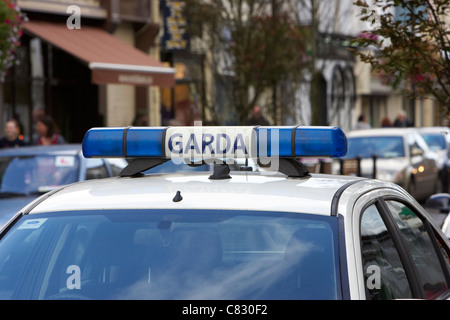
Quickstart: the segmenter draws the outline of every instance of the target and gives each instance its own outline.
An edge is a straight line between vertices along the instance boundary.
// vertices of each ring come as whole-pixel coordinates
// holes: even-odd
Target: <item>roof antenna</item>
[[[181,196],[181,192],[179,191],[177,191],[175,197],[173,198],[173,202],[179,202],[184,198]]]

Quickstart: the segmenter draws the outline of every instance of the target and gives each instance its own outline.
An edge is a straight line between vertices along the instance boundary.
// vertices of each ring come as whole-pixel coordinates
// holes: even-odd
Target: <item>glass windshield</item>
[[[348,138],[348,150],[346,158],[369,158],[373,156],[377,156],[379,158],[385,158],[404,157],[405,155],[403,140],[403,138],[398,136],[372,136],[370,137],[356,137]]]
[[[52,213],[26,216],[17,222],[0,242],[0,299],[277,299],[340,299],[340,291],[337,249],[337,219],[333,217],[321,217],[299,214],[231,211],[153,210],[129,210],[131,211]]]
[[[0,158],[0,195],[11,194],[24,194],[41,193],[49,191],[58,186],[76,182],[78,178],[78,170],[79,166],[77,157],[73,156],[63,156],[43,155],[41,156],[30,156],[4,157]]]
[[[446,140],[444,134],[434,133],[422,133],[422,136],[428,145],[432,150],[446,150]]]

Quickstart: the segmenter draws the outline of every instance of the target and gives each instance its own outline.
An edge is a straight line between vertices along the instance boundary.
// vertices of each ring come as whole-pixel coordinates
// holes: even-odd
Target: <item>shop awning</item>
[[[34,36],[38,37],[60,49],[65,51],[84,62],[91,70],[91,75],[92,83],[97,84],[129,84],[134,85],[172,87],[175,83],[175,70],[164,65],[143,52],[115,37],[104,30],[99,28],[82,25],[80,29],[70,29],[64,24],[53,23],[42,21],[30,21],[23,24],[25,31]]]

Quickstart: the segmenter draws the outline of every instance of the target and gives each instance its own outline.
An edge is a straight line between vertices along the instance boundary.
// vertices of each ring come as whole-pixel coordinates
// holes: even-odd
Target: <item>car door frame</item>
[[[433,222],[430,217],[426,212],[417,202],[406,197],[401,192],[391,189],[384,188],[369,191],[358,198],[353,205],[352,226],[353,241],[352,245],[356,274],[356,278],[352,279],[357,282],[359,299],[366,299],[366,295],[361,247],[361,218],[366,209],[372,205],[375,204],[388,230],[392,236],[405,269],[414,298],[423,299],[422,288],[417,276],[417,271],[408,248],[405,244],[400,232],[387,208],[386,201],[391,200],[397,201],[409,207],[424,223],[428,232],[434,234],[434,238],[438,239],[446,249],[448,255],[450,252],[450,246],[446,238],[441,231]],[[438,256],[446,277],[447,283],[450,284],[450,274],[446,266],[442,253],[438,250],[436,241],[433,241]],[[443,299],[450,299],[450,286],[439,298]]]

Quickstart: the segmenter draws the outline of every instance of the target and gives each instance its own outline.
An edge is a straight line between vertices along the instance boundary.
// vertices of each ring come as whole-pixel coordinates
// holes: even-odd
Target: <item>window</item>
[[[371,300],[416,298],[435,299],[441,296],[448,290],[449,258],[448,252],[441,245],[430,225],[419,217],[410,207],[396,200],[381,200],[366,209],[363,213],[361,219],[361,246],[364,277],[367,299]]]
[[[446,140],[445,133],[424,133],[422,135],[427,144],[429,145],[431,149],[435,150],[446,150],[447,148],[447,142]]]
[[[366,209],[362,216],[361,225],[361,243],[363,266],[364,277],[367,299],[374,300],[412,298],[412,295],[406,274],[390,233],[387,229],[376,206],[372,205]]]
[[[354,137],[348,139],[348,150],[346,158],[354,158],[358,157],[365,158],[369,158],[375,155],[379,158],[385,158],[404,157],[405,153],[403,143],[403,138],[399,136],[371,136],[369,137]]]
[[[426,298],[435,298],[447,290],[448,286],[441,262],[438,256],[435,245],[437,245],[435,238],[431,238],[426,227],[420,218],[409,208],[403,204],[395,201],[387,201],[386,203],[403,237],[405,243],[408,248],[414,262],[420,282]]]
[[[108,173],[107,169],[103,160],[101,159],[86,159],[86,180],[104,178],[109,176]]]
[[[97,211],[80,211],[34,214],[22,217],[0,241],[0,299],[117,299],[293,299],[341,299],[341,293],[336,218],[277,212],[201,210],[101,210]]]
[[[419,155],[424,152],[428,150],[428,147],[424,139],[418,134],[414,133],[407,136],[407,139],[409,147],[410,156]],[[416,153],[420,151],[421,153]]]
[[[78,158],[70,155],[60,155],[56,156],[50,155],[23,155],[25,156],[7,157],[0,157],[0,192],[3,194],[13,193],[22,194],[39,194],[53,189],[57,186],[64,185],[77,181],[78,167],[79,169]]]
[[[111,170],[111,174],[114,176],[119,176],[122,171],[128,164],[128,163],[125,159],[117,158],[109,158],[104,160],[109,163],[109,165]]]

